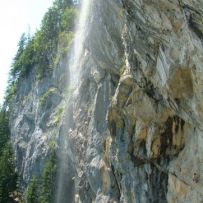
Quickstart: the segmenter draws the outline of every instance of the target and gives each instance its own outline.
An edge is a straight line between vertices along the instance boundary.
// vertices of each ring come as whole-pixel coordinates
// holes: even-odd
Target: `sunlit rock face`
[[[202,27],[203,3],[199,1],[144,1],[129,0],[125,1],[94,1],[91,14],[88,36],[86,40],[87,48],[82,76],[83,80],[79,94],[84,96],[76,102],[80,106],[89,104],[86,115],[82,119],[81,112],[78,116],[77,131],[83,125],[85,119],[87,131],[80,131],[83,140],[86,145],[79,153],[78,157],[80,172],[83,176],[79,178],[81,186],[79,193],[83,202],[91,202],[83,197],[89,190],[92,199],[101,202],[199,202],[203,201],[202,184],[202,89],[202,81],[203,49],[202,45],[203,33]],[[74,137],[75,144],[79,140],[76,132]],[[83,184],[89,184],[85,193]],[[81,165],[80,154],[84,154]]]
[[[24,189],[33,174],[37,176],[41,173],[46,158],[55,146],[59,135],[60,123],[60,119],[62,116],[64,105],[64,95],[67,85],[68,71],[66,63],[67,59],[63,58],[52,73],[48,73],[45,77],[39,80],[36,73],[35,68],[31,71],[27,77],[21,80],[18,86],[16,97],[11,106],[10,121],[11,137],[16,157],[17,169],[20,176],[20,184]]]
[[[69,130],[63,133],[69,144],[69,155],[73,161],[75,172],[74,182],[75,188],[75,202],[82,202],[86,203],[93,202],[101,203],[105,202],[142,203],[180,203],[203,202],[203,85],[203,0],[154,0],[150,1],[144,0],[92,0],[84,43],[85,49],[80,62],[80,79],[72,99],[71,114],[71,126]],[[29,104],[34,105],[33,100],[24,105],[20,111],[15,111],[13,133],[16,146],[21,146],[22,150],[17,149],[17,160],[24,160],[24,164],[19,163],[20,169],[29,176],[29,171],[25,167],[34,156],[23,144],[30,146],[30,140],[38,144],[36,133],[26,127],[28,123],[22,111],[30,111]],[[57,96],[50,100],[56,102],[56,107],[64,100]],[[29,130],[29,139],[25,138],[20,128]],[[40,148],[39,157],[44,155],[41,151],[45,149],[43,144]],[[39,128],[46,132],[47,127],[43,125]],[[59,71],[58,78],[65,73]],[[61,123],[65,125],[68,121],[64,119]],[[42,89],[44,85],[39,85],[38,90]],[[32,167],[38,166],[35,161]],[[31,88],[29,92],[35,92]],[[57,110],[51,109],[52,113]],[[19,128],[19,134],[16,133]]]

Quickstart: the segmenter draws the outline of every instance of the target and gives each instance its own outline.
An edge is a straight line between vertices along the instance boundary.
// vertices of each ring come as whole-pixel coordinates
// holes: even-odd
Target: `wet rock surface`
[[[81,62],[80,83],[72,98],[71,120],[72,124],[66,134],[69,145],[70,156],[75,169],[75,202],[111,202],[162,203],[166,202],[175,203],[203,202],[203,146],[203,112],[203,74],[202,70],[203,64],[203,4],[201,0],[154,0],[150,1],[142,0],[127,0],[123,1],[115,0],[93,0],[91,6],[84,53]],[[33,95],[12,114],[13,138],[16,151],[19,170],[24,174],[24,180],[29,174],[31,169],[28,170],[27,165],[31,164],[31,168],[40,167],[36,161],[32,162],[35,156],[43,157],[47,151],[42,138],[53,131],[57,133],[58,128],[51,126],[47,133],[45,128],[38,127],[42,114],[49,112],[53,113],[62,99],[58,94],[51,98],[51,106],[44,109],[41,113],[34,107],[39,101],[34,93],[38,89],[31,86],[26,95]],[[42,86],[53,86],[46,83]],[[39,85],[38,90],[43,87]]]
[[[201,141],[194,141],[201,138],[202,120],[201,110],[202,90],[201,82],[202,74],[202,45],[201,22],[203,5],[201,1],[142,1],[130,0],[126,1],[109,1],[105,2],[99,1],[93,3],[93,8],[98,10],[92,13],[91,23],[94,25],[97,15],[101,15],[94,30],[90,27],[89,36],[96,35],[103,36],[90,41],[87,48],[91,57],[96,60],[97,65],[103,64],[96,69],[103,69],[106,73],[100,81],[95,81],[95,92],[99,92],[109,78],[109,84],[112,88],[109,95],[108,89],[102,92],[102,97],[94,97],[93,109],[88,127],[89,131],[83,136],[87,138],[86,159],[86,167],[89,186],[93,192],[97,202],[198,202],[202,202],[201,183],[201,153],[199,153]],[[111,53],[120,53],[119,57],[115,59],[116,54],[111,58]],[[103,128],[97,129],[98,123],[103,123]],[[101,55],[105,56],[106,61],[97,57]],[[114,12],[106,13],[111,8]],[[105,97],[110,97],[106,104]],[[110,29],[112,21],[114,29]],[[107,123],[108,129],[104,128]]]
[[[46,159],[53,148],[56,144],[59,136],[60,122],[63,113],[62,111],[64,107],[64,95],[66,91],[66,86],[68,79],[68,70],[65,63],[67,60],[63,59],[58,65],[52,73],[47,74],[44,78],[40,79],[37,78],[37,74],[35,68],[31,71],[27,77],[21,80],[18,86],[17,94],[11,106],[10,124],[11,132],[11,137],[16,157],[17,168],[20,178],[20,186],[25,189],[32,176],[39,176],[43,168]],[[66,74],[67,79],[62,79]],[[61,72],[63,72],[63,76],[61,76]]]

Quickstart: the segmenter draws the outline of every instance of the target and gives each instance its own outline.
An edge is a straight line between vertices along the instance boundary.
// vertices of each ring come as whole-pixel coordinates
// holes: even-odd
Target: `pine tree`
[[[14,190],[16,190],[17,175],[15,172],[15,165],[14,161],[12,148],[11,144],[9,140],[9,131],[8,116],[8,112],[5,112],[7,111],[1,109],[0,112],[0,202],[3,203],[12,203],[13,201],[10,195]]]
[[[54,196],[53,196],[55,188],[56,168],[56,164],[55,155],[52,155],[51,157],[46,163],[41,175],[40,194],[40,203],[52,203],[54,200]]]
[[[26,197],[27,203],[39,203],[38,196],[38,192],[37,188],[38,186],[38,182],[35,176],[33,176],[29,184],[29,185],[28,189],[26,193]]]
[[[12,77],[13,80],[15,81],[19,76],[21,72],[22,68],[22,62],[21,58],[25,49],[27,41],[27,38],[25,33],[23,33],[20,38],[20,39],[18,43],[18,49],[13,61],[12,67],[10,73]]]

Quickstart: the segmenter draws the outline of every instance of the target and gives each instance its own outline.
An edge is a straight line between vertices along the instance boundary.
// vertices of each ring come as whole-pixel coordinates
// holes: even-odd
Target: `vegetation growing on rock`
[[[33,176],[29,183],[28,188],[26,194],[26,202],[31,203],[50,203],[54,202],[54,194],[56,182],[56,157],[54,152],[46,162],[40,176],[39,177]]]
[[[0,109],[0,203],[12,203],[17,197],[20,202],[18,195],[17,178],[15,163],[15,158],[12,150],[12,146],[10,141],[9,118],[9,114],[7,110],[11,111],[10,105],[14,102],[21,83],[23,79],[28,78],[29,75],[33,75],[34,81],[42,82],[46,76],[50,75],[58,65],[62,57],[64,57],[70,47],[74,34],[74,26],[77,15],[77,9],[72,2],[72,0],[55,0],[52,7],[47,12],[42,20],[40,29],[33,36],[23,33],[19,41],[17,52],[13,60],[12,66],[10,70],[8,86],[6,92],[4,107],[4,109]],[[42,167],[40,176],[33,173],[33,177],[30,179],[29,184],[24,197],[24,200],[29,203],[49,203],[54,201],[54,193],[56,173],[56,160],[55,155],[51,155],[49,154],[46,162]],[[39,104],[43,106],[50,95],[56,92],[58,88],[52,87],[48,87],[38,100]],[[63,110],[61,107],[56,113],[54,119],[54,124],[57,125],[60,121],[63,114]],[[54,151],[56,146],[55,142],[51,140],[49,148]],[[31,97],[26,94],[24,98],[28,99]]]
[[[10,71],[10,77],[8,86],[7,90],[6,99],[7,103],[9,103],[16,92],[17,85],[22,78],[27,76],[33,69],[37,79],[42,79],[46,75],[52,72],[58,61],[60,57],[65,54],[73,38],[74,26],[75,20],[77,16],[77,10],[74,6],[71,0],[66,1],[64,0],[55,0],[52,7],[48,10],[43,19],[41,24],[41,28],[31,37],[23,33],[19,41],[18,45],[18,49],[16,54],[13,60],[12,67]]]

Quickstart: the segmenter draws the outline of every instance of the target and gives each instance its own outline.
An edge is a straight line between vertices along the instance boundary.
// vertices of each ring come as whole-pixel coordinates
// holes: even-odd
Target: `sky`
[[[40,27],[41,19],[42,21],[43,16],[47,10],[52,4],[54,0],[0,0],[0,58],[0,105],[3,102],[4,94],[7,84],[9,68],[10,68],[11,64],[17,50],[17,45],[21,36],[23,32],[29,32],[30,30],[31,35],[35,33],[36,29]]]

